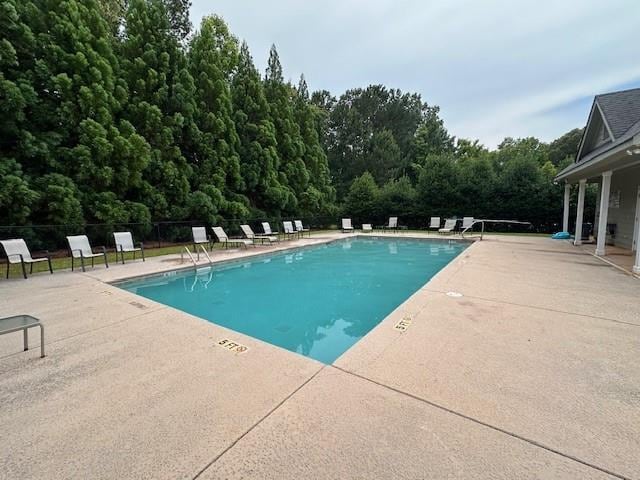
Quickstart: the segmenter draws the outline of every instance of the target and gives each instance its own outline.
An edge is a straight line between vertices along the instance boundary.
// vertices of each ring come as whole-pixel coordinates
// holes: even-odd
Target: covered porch
[[[592,250],[595,255],[636,274],[640,274],[640,251],[637,247],[639,229],[640,205],[640,137],[637,145],[635,141],[614,149],[605,155],[599,156],[597,162],[588,161],[575,163],[561,173],[557,178],[565,182],[563,222],[563,231],[569,231],[570,219],[570,201],[573,188],[577,188],[577,206],[575,214],[574,245],[582,245],[582,231],[584,222],[593,220],[596,243]],[[592,183],[598,184],[598,193],[594,219],[584,219],[585,203],[585,193],[587,185]]]

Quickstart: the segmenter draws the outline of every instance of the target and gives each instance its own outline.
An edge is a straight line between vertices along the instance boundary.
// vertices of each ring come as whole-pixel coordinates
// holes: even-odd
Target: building
[[[640,88],[628,90],[599,95],[595,97],[579,147],[575,162],[557,174],[556,181],[565,182],[563,230],[568,232],[569,218],[569,202],[571,186],[578,184],[578,195],[576,225],[576,232],[582,232],[585,190],[587,183],[598,183],[600,191],[595,220],[597,242],[595,255],[605,256],[607,244],[635,251],[633,273],[640,273],[640,250],[638,244],[640,209]],[[582,235],[576,233],[574,243],[579,246]]]

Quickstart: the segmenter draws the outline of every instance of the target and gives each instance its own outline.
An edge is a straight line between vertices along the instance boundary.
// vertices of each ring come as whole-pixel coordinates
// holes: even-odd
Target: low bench
[[[0,319],[0,335],[16,332],[21,330],[23,331],[24,351],[28,350],[28,328],[39,327],[40,329],[41,343],[40,347],[41,351],[41,358],[45,357],[44,342],[44,328],[39,319],[29,315],[17,315]]]

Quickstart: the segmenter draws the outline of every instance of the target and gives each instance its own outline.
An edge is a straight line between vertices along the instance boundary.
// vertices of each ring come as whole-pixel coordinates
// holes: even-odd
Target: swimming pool
[[[119,287],[202,318],[209,321],[326,363],[331,363],[361,338],[468,246],[463,242],[372,237],[358,237],[256,258],[231,264],[214,266],[210,271],[190,271],[121,283]]]

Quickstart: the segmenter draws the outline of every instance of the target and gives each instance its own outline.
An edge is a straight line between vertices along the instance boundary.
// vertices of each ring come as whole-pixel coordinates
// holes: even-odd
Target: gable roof
[[[566,178],[574,172],[592,169],[593,165],[603,160],[608,161],[613,153],[623,150],[630,145],[640,145],[640,88],[598,95],[594,99],[587,123],[579,147],[575,161],[556,175],[556,181]],[[603,139],[599,137],[601,133],[608,138]]]
[[[597,95],[595,100],[604,116],[611,133],[615,140],[624,134],[635,124],[640,120],[640,88],[633,89]]]

